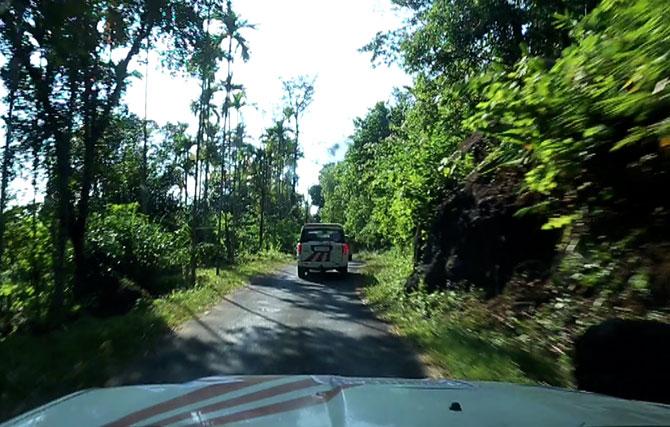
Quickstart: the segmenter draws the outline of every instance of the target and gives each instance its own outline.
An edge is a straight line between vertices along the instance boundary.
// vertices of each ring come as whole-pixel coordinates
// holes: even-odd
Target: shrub
[[[187,236],[180,232],[167,232],[159,225],[150,221],[149,217],[139,212],[137,203],[125,205],[110,205],[105,211],[91,215],[87,237],[87,264],[96,267],[88,271],[88,280],[95,288],[92,294],[94,299],[109,300],[125,305],[142,293],[148,293],[154,295],[166,292],[174,287],[174,280],[168,279],[181,273],[182,266],[186,265]]]
[[[51,237],[47,224],[43,219],[40,210],[36,204],[22,207],[16,207],[4,213],[7,224],[4,238],[6,243],[3,270],[0,276],[0,336],[12,332],[30,323],[35,324],[41,322],[44,318],[52,290],[52,250]]]

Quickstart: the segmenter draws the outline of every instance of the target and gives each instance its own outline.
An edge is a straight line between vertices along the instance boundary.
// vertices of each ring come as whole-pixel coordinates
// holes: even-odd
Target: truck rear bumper
[[[298,262],[298,267],[309,269],[318,270],[328,270],[347,267],[348,263],[347,262],[341,263],[325,262],[327,263],[321,262]]]

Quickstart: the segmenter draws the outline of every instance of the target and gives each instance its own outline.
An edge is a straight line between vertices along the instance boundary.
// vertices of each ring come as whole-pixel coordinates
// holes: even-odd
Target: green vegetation
[[[613,316],[667,320],[670,297],[670,47],[670,3],[666,0],[391,0],[410,16],[401,29],[377,35],[364,49],[376,60],[397,61],[415,80],[357,120],[344,160],[326,165],[310,195],[322,221],[343,223],[355,247],[392,251],[371,259],[370,268],[377,282],[367,289],[369,301],[423,348],[440,371],[458,377],[569,385],[569,355],[575,338],[589,326]],[[246,96],[239,65],[253,55],[245,35],[256,28],[236,13],[230,0],[92,1],[34,2],[19,0],[0,5],[0,77],[6,90],[0,188],[0,379],[3,403],[50,396],[103,381],[154,337],[198,312],[261,268],[262,261],[248,262],[256,254],[291,250],[302,223],[312,219],[305,196],[296,192],[301,122],[314,97],[314,79],[302,76],[283,82],[284,99],[260,140],[251,142],[245,127]],[[198,79],[199,88],[191,107],[197,126],[171,122],[162,126],[130,113],[122,99],[128,84],[143,73],[148,80],[150,52],[173,72]],[[11,192],[20,170],[29,173],[32,202]]]
[[[32,2],[19,0],[0,5],[0,70],[6,109],[0,169],[0,373],[1,417],[83,387],[98,386],[134,357],[148,349],[156,337],[201,312],[253,275],[266,272],[286,258],[280,252],[292,251],[301,225],[309,216],[304,196],[296,192],[297,164],[300,157],[299,124],[314,95],[314,81],[303,76],[283,82],[285,96],[276,110],[281,111],[258,141],[252,141],[245,129],[245,89],[237,74],[239,63],[252,55],[245,36],[255,28],[236,13],[230,0],[95,1]],[[161,65],[174,74],[198,79],[200,86],[191,107],[197,126],[177,123],[158,124],[130,112],[123,98],[129,83],[138,78],[148,79],[157,56]]]
[[[670,105],[667,87],[670,66],[664,59],[670,47],[670,31],[657,17],[670,11],[666,1],[634,1],[627,5],[619,1],[605,1],[573,29],[575,41],[553,64],[539,58],[527,57],[517,63],[512,70],[495,70],[483,76],[473,85],[483,96],[468,125],[495,137],[506,154],[495,153],[499,156],[510,155],[514,161],[530,160],[531,167],[526,176],[527,189],[544,195],[543,208],[551,212],[548,227],[563,228],[576,221],[612,208],[614,204],[637,202],[633,189],[612,177],[613,171],[601,171],[597,165],[604,162],[619,172],[640,167],[636,162],[646,163],[646,172],[656,179],[664,178],[653,172],[663,164],[655,162],[658,157],[667,155],[663,141],[670,133],[667,110]],[[568,202],[567,192],[576,201]],[[651,214],[644,209],[639,216]]]
[[[431,355],[435,364],[453,376],[567,384],[573,341],[588,327],[610,317],[669,320],[670,286],[668,248],[670,244],[670,174],[670,61],[670,30],[662,21],[670,12],[670,3],[660,0],[553,1],[549,2],[393,0],[411,15],[402,29],[380,34],[365,48],[377,59],[397,62],[415,77],[413,87],[394,93],[391,101],[375,105],[358,121],[344,160],[324,167],[320,178],[322,220],[345,223],[349,235],[361,247],[384,250],[404,248],[405,258],[382,257],[392,265],[376,271],[377,284],[368,290],[370,300]]]
[[[395,250],[381,254],[369,256],[366,268],[368,275],[372,279],[365,291],[365,297],[374,310],[395,325],[399,333],[408,337],[426,356],[426,360],[432,376],[472,380],[484,380],[536,384],[536,383],[567,387],[571,386],[571,372],[568,358],[557,358],[551,354],[539,352],[527,343],[520,343],[515,336],[492,326],[489,319],[490,311],[482,297],[475,292],[465,293],[451,291],[428,293],[423,288],[409,294],[404,291],[404,282],[412,270],[411,257]]]
[[[240,266],[223,269],[218,277],[213,269],[198,271],[198,284],[194,287],[185,286],[157,299],[147,297],[139,300],[134,308],[125,315],[105,318],[84,317],[50,334],[36,336],[15,334],[0,341],[0,356],[4,362],[0,365],[0,419],[32,408],[36,405],[84,388],[104,386],[106,381],[123,370],[129,362],[151,349],[152,344],[169,330],[205,311],[234,289],[245,284],[253,276],[268,273],[289,260],[287,256],[275,251],[258,256],[246,258]]]
[[[670,43],[670,34],[658,19],[669,10],[666,1],[625,1],[607,0],[582,19],[573,14],[591,8],[578,2],[553,2],[551,7],[535,4],[516,6],[511,18],[494,9],[495,2],[458,1],[458,8],[449,2],[412,2],[416,16],[393,45],[391,34],[377,39],[369,48],[383,55],[382,41],[399,49],[409,70],[416,72],[415,86],[407,93],[396,93],[394,102],[373,106],[365,117],[358,120],[345,161],[324,167],[321,178],[325,203],[321,213],[325,220],[343,220],[358,242],[380,246],[411,241],[417,228],[424,228],[435,208],[449,190],[464,183],[475,174],[494,174],[500,169],[518,167],[526,174],[526,180],[517,190],[536,203],[526,207],[545,214],[547,227],[564,229],[575,223],[590,223],[624,203],[636,204],[643,195],[655,203],[660,196],[638,191],[645,178],[654,181],[654,189],[661,189],[663,163],[667,158],[669,66],[664,59]],[[458,64],[432,55],[433,51],[468,52],[474,40],[437,36],[472,27],[460,21],[484,14],[483,19],[508,19],[510,25],[537,25],[546,38],[547,50],[533,51],[534,30],[530,29],[517,40],[499,39],[493,28],[487,33],[485,21],[480,35],[466,34],[495,49],[461,73],[451,69]],[[490,139],[476,154],[462,144],[475,131]],[[654,210],[634,213],[645,223]],[[552,15],[560,10],[575,10],[568,15]],[[517,52],[512,55],[497,53],[496,49]],[[642,180],[635,186],[630,186],[630,178]],[[431,72],[438,69],[446,74]]]
[[[303,76],[282,82],[285,94],[277,110],[281,111],[258,141],[251,141],[244,123],[245,89],[236,73],[239,63],[247,61],[252,53],[245,37],[254,27],[236,13],[230,0],[198,1],[122,2],[68,0],[61,4],[19,1],[0,7],[0,55],[3,59],[0,76],[6,89],[0,194],[0,339],[18,334],[46,334],[60,329],[83,316],[123,315],[146,294],[159,298],[187,282],[195,287],[197,269],[215,268],[216,273],[255,253],[293,250],[295,238],[309,214],[304,195],[296,193],[297,163],[301,156],[299,125],[314,96],[314,80]],[[191,129],[184,123],[158,124],[129,112],[123,96],[129,83],[139,77],[151,79],[149,60],[157,55],[168,71],[198,79],[201,87],[191,107],[198,124]],[[23,180],[27,171],[30,183]]]

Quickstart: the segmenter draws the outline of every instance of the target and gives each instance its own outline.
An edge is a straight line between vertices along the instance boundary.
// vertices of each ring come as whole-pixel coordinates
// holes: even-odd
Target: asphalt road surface
[[[140,359],[123,374],[111,380],[108,385],[138,384],[182,383],[204,377],[221,375],[326,374],[350,376],[416,378],[426,376],[421,364],[409,345],[391,332],[387,324],[377,319],[359,298],[357,290],[361,283],[360,264],[351,262],[349,275],[341,276],[336,273],[312,274],[305,280],[298,279],[295,266],[288,266],[271,276],[254,279],[250,284],[222,298],[219,304],[204,314],[196,315],[171,335],[164,338],[153,352]]]

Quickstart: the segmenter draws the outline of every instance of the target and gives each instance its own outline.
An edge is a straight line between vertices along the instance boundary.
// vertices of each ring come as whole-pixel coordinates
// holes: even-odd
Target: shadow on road
[[[273,295],[262,289],[270,287],[276,289],[282,289],[292,294],[295,298],[289,301],[294,307],[317,312],[332,319],[344,320],[386,334],[390,333],[389,326],[378,320],[371,310],[361,302],[358,290],[372,279],[362,273],[349,273],[345,275],[328,272],[326,273],[311,273],[307,278],[300,281],[292,279],[281,279],[275,278],[271,281],[261,280],[252,281],[253,286],[249,290],[274,297]]]
[[[356,272],[343,276],[336,273],[311,274],[308,281],[287,275],[253,279],[248,288],[232,296],[220,295],[226,302],[218,309],[223,311],[236,309],[244,319],[235,323],[213,325],[192,314],[195,321],[205,329],[198,337],[174,335],[163,340],[156,352],[129,370],[116,384],[169,383],[184,382],[203,377],[219,375],[324,374],[351,376],[420,378],[425,376],[422,366],[411,347],[402,339],[391,333],[388,326],[378,320],[359,298],[357,291],[369,278]],[[256,302],[262,298],[270,304],[282,307],[282,317],[265,312]],[[304,315],[316,320],[312,322],[299,320]]]
[[[230,329],[225,343],[208,342],[193,338],[185,339],[174,337],[168,347],[154,355],[151,359],[126,375],[121,384],[146,384],[181,383],[208,376],[225,375],[270,375],[327,374],[348,376],[421,378],[425,376],[420,365],[411,352],[399,345],[397,338],[390,336],[369,336],[354,338],[338,331],[308,327],[253,327]]]

